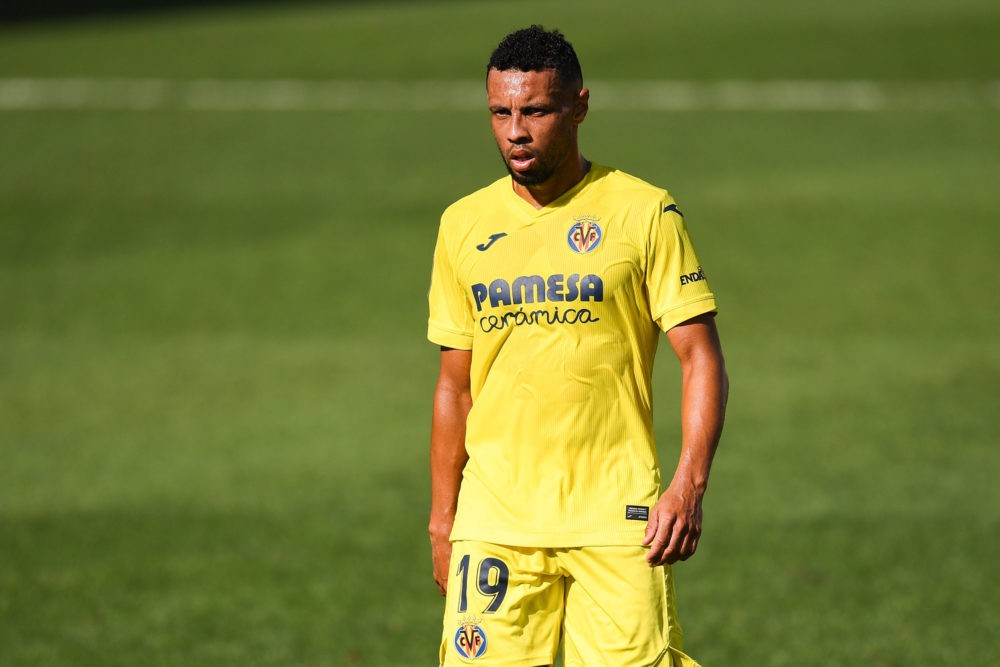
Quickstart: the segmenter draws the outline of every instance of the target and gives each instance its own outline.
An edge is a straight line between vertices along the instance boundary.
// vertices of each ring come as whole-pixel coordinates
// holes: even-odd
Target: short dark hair
[[[559,30],[548,31],[538,24],[512,32],[504,37],[491,55],[487,68],[487,75],[492,68],[500,71],[515,70],[526,72],[531,71],[539,72],[550,69],[555,70],[560,81],[564,84],[571,86],[582,87],[583,79],[580,63],[572,46]]]

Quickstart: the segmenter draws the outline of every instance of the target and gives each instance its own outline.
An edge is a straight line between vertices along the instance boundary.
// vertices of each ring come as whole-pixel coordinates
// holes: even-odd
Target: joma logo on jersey
[[[597,224],[599,218],[592,216],[581,216],[574,218],[575,223],[570,229],[568,233],[567,239],[570,249],[579,254],[585,254],[594,250],[602,240],[603,234],[601,227]]]
[[[699,266],[697,271],[695,272],[680,276],[680,283],[682,286],[688,284],[705,280],[705,276],[702,267]]]
[[[492,307],[517,305],[528,303],[589,301],[602,302],[604,288],[602,279],[598,275],[588,274],[581,277],[580,274],[554,274],[544,278],[539,275],[517,277],[512,283],[500,278],[493,280],[488,286],[484,283],[472,284],[471,291],[476,305],[477,311],[481,312],[486,301]]]

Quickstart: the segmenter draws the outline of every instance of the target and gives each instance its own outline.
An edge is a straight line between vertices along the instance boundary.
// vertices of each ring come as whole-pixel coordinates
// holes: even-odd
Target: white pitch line
[[[345,80],[186,80],[111,78],[0,78],[0,110],[108,110],[279,111],[410,111],[415,110],[480,111],[485,108],[483,81],[463,80],[357,81]],[[690,81],[651,80],[643,81],[588,81],[593,108],[630,111],[844,111],[1000,109],[1000,81],[903,82],[796,80],[694,82]]]

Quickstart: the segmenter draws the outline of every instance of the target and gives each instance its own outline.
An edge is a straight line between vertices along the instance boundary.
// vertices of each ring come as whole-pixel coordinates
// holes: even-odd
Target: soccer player
[[[565,666],[697,666],[684,652],[675,609],[671,564],[695,554],[701,532],[702,501],[723,422],[728,383],[715,320],[716,303],[691,244],[681,210],[667,192],[613,168],[589,162],[578,148],[578,131],[587,114],[589,97],[575,52],[560,32],[533,26],[507,35],[489,58],[486,81],[491,124],[508,176],[454,203],[442,216],[433,262],[428,338],[442,348],[432,418],[430,534],[434,577],[446,599],[441,665],[551,666],[562,643]],[[679,359],[683,384],[681,453],[674,475],[662,494],[652,421],[651,372],[661,329]]]

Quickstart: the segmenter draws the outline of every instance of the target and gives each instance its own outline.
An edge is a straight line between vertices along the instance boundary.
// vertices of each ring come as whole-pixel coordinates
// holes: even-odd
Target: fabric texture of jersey
[[[537,209],[514,193],[509,176],[452,204],[442,216],[435,252],[429,299],[428,339],[435,344],[472,351],[471,386],[473,404],[467,420],[466,447],[470,458],[464,470],[452,538],[524,546],[556,547],[641,544],[650,507],[658,500],[660,481],[651,413],[651,371],[660,333],[697,315],[716,311],[716,302],[690,242],[682,214],[668,193],[620,171],[594,164],[582,181],[550,205]]]

